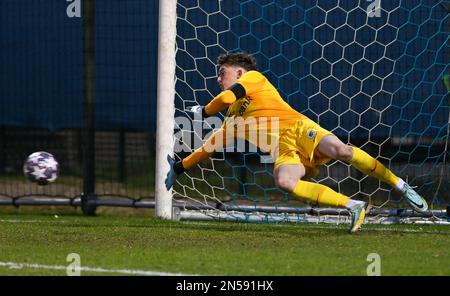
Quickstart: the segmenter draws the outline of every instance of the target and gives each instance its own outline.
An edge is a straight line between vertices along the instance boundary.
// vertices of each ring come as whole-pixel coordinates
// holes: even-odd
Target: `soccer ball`
[[[28,156],[24,164],[23,169],[25,175],[30,181],[38,184],[39,185],[46,185],[56,180],[58,175],[59,165],[53,155],[47,152],[41,151],[39,152],[35,152]]]

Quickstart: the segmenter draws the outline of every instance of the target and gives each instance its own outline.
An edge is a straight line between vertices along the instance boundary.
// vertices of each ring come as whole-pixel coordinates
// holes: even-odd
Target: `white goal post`
[[[174,143],[173,139],[174,117],[175,84],[176,42],[176,12],[177,0],[160,0],[159,7],[158,58],[157,107],[157,127],[156,150],[155,181],[155,206],[156,216],[165,219],[172,219],[172,192],[166,190],[164,182],[169,166],[167,160],[167,155],[173,156]]]

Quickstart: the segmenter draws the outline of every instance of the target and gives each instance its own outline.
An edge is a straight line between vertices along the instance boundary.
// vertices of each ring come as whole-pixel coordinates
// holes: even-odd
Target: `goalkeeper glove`
[[[208,117],[208,116],[205,111],[205,107],[204,106],[196,105],[194,106],[192,106],[187,109],[186,110],[186,111],[194,114],[198,114],[205,118]]]
[[[181,162],[176,163],[175,159],[168,155],[167,158],[170,167],[169,171],[166,176],[165,183],[167,191],[168,190],[170,190],[175,182],[176,178],[183,172],[184,172],[184,169]]]

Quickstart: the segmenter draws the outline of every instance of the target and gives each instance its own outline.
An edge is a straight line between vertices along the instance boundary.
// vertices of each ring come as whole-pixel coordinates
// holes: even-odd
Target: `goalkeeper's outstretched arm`
[[[233,103],[237,100],[245,96],[246,93],[244,87],[240,83],[236,83],[229,88],[223,91],[218,95],[208,104],[204,107],[204,112],[207,116],[211,116],[229,107]]]
[[[197,149],[188,156],[180,161],[177,162],[168,155],[168,161],[170,166],[170,170],[167,174],[165,182],[168,191],[173,185],[177,177],[187,170],[191,168],[202,161],[207,159],[213,155],[218,149],[223,147],[226,140],[226,136],[225,127],[222,127],[214,133],[210,137],[203,146]]]
[[[177,177],[185,171],[191,168],[202,161],[208,159],[217,149],[222,148],[226,140],[226,129],[224,125],[210,137],[204,145],[196,150],[187,157],[182,160],[177,162],[169,156],[168,157],[170,168],[165,181],[167,190],[169,190],[173,185]],[[245,96],[246,93],[244,88],[240,83],[236,83],[228,89],[221,92],[221,93],[211,100],[211,102],[204,107],[200,106],[194,106],[190,108],[189,112],[201,113],[204,118],[215,114],[230,106],[232,104],[238,99]]]
[[[205,106],[195,106],[191,107],[188,111],[196,113],[201,113],[204,118],[214,115],[219,112],[227,108],[237,100],[245,96],[246,92],[243,86],[239,83],[236,83],[229,88],[223,91],[213,98],[210,103]]]

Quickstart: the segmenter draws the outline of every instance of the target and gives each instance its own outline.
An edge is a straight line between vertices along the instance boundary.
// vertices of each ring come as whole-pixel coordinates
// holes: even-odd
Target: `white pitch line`
[[[446,231],[442,232],[433,230],[423,229],[424,228],[417,229],[397,228],[391,227],[393,228],[386,227],[368,228],[364,228],[364,223],[363,225],[362,232],[368,231],[369,232],[373,231],[384,232],[408,233],[415,233],[432,234],[449,233]],[[312,225],[311,224],[312,228],[321,229],[338,229],[338,227],[327,227],[316,225]]]
[[[42,222],[39,220],[26,220],[10,219],[0,219],[0,222],[9,223],[33,223]]]
[[[425,228],[414,229],[408,228],[395,228],[394,224],[392,228],[384,227],[364,228],[364,224],[362,232],[367,231],[392,232],[396,232],[398,233],[402,232],[407,233],[423,233],[430,234],[449,233],[447,232],[442,232],[433,230],[429,230]],[[333,225],[329,224],[327,226],[319,224],[313,223],[304,223],[310,227],[316,229],[322,229],[326,230],[335,229],[345,229],[334,224]],[[216,224],[205,222],[189,221],[185,221],[186,224],[190,224],[207,226],[211,226]],[[273,224],[269,226],[278,226],[282,227],[287,224]],[[370,225],[382,225],[380,224],[367,224]],[[423,225],[418,223],[417,223],[414,225]],[[295,225],[294,223],[289,225]],[[446,225],[445,223],[441,225]],[[438,225],[440,224],[435,224]]]
[[[81,266],[80,269],[81,272],[85,271],[86,272],[110,273],[114,273],[134,275],[153,276],[194,276],[190,274],[174,273],[163,272],[151,271],[140,270],[118,269],[108,269],[96,267],[85,267]],[[35,269],[58,270],[67,270],[67,266],[55,265],[47,265],[27,263],[5,262],[0,261],[0,266],[9,267],[10,269],[14,269],[31,268]]]
[[[29,220],[11,219],[0,219],[0,222],[5,223],[66,223],[66,221],[62,220],[61,221],[58,217],[54,217],[53,220]]]
[[[433,234],[443,233],[439,231],[425,229],[421,228],[417,229],[397,228],[393,225],[394,227],[390,228],[386,227],[368,228],[364,228],[364,225],[362,230],[385,232],[395,232],[400,233],[398,232],[409,233],[422,233]],[[9,223],[36,223],[40,222],[65,223],[64,220],[51,221],[35,220],[26,220],[4,219],[0,219],[0,222]],[[330,225],[326,226],[310,222],[312,223],[304,223],[312,228],[317,229],[325,229],[323,230],[332,229],[343,229],[338,226],[329,224]],[[182,221],[182,223],[187,224],[193,225],[208,226],[217,225],[213,223],[194,221]],[[271,227],[278,226],[283,227],[283,224],[272,224]],[[414,223],[414,225],[423,225],[427,223]],[[382,225],[380,224],[367,224],[370,225]],[[443,225],[449,225],[446,223],[440,223]],[[439,224],[433,224],[436,225],[441,225]]]

